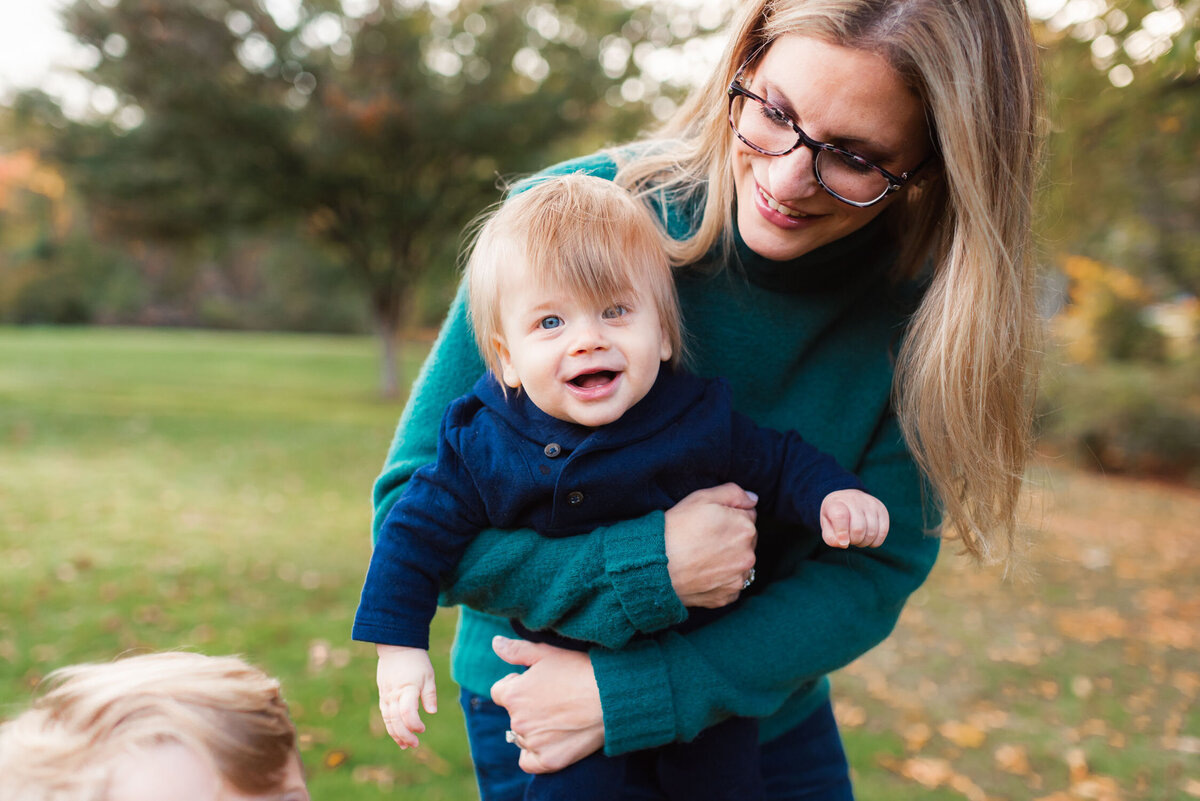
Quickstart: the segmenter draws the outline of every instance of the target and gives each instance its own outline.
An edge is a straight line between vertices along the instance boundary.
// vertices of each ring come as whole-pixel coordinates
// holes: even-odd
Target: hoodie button
[[[549,443],[544,448],[544,454],[549,458],[554,458],[561,454],[562,449],[560,445],[556,443]]]
[[[579,491],[571,491],[567,496],[567,500],[570,505],[576,506],[582,503],[584,499],[584,494]]]

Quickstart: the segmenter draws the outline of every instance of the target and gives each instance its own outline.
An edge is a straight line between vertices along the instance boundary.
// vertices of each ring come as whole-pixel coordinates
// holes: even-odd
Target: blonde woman
[[[837,551],[754,512],[754,499],[734,484],[697,491],[669,510],[573,537],[569,546],[526,531],[485,531],[468,549],[444,596],[462,609],[453,661],[484,801],[520,799],[529,774],[556,770],[600,748],[615,755],[688,739],[730,716],[759,718],[762,769],[769,799],[852,799],[847,764],[832,714],[826,675],[866,652],[890,632],[908,595],[923,582],[937,555],[940,531],[982,559],[1004,559],[1010,546],[1029,437],[1036,333],[1030,236],[1031,198],[1039,155],[1040,101],[1034,50],[1023,0],[761,0],[741,3],[719,68],[654,138],[552,168],[609,178],[639,194],[661,219],[664,243],[672,254],[693,370],[730,381],[735,407],[766,427],[796,429],[858,476],[892,515],[888,541],[878,550]],[[434,459],[441,410],[484,373],[461,292],[417,381],[375,490],[377,529],[414,470]],[[507,618],[590,642],[633,644],[578,653],[514,639]],[[668,631],[693,606],[721,607],[744,593],[744,602],[715,623],[687,633]],[[653,774],[628,772],[625,798],[663,798]]]
[[[78,665],[54,672],[47,680],[48,690],[26,711],[0,726],[0,797],[8,801],[216,801],[223,798],[232,801],[309,801],[297,748],[296,732],[276,681],[237,657],[212,657],[192,653],[172,652],[124,658],[110,663]]]

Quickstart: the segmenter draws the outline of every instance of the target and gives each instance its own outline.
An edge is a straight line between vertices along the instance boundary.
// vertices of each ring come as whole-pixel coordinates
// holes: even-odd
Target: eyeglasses
[[[812,139],[785,112],[749,90],[740,82],[748,61],[738,71],[728,88],[730,125],[739,139],[752,149],[769,156],[784,156],[803,146],[813,150],[813,169],[816,180],[823,189],[838,200],[856,207],[866,207],[876,204],[905,185],[933,156],[928,157],[912,170],[898,176],[849,151]]]

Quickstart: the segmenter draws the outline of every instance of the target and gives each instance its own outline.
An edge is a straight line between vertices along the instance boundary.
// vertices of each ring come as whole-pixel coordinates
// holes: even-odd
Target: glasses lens
[[[889,185],[887,178],[865,160],[851,154],[826,150],[819,150],[816,156],[814,168],[821,181],[830,192],[852,202],[867,203],[877,200],[888,191]]]
[[[745,140],[756,148],[772,155],[784,153],[792,149],[797,142],[797,136],[789,118],[776,109],[742,95],[736,95],[732,102],[730,118],[736,132]]]
[[[821,149],[816,149],[814,168],[822,183],[831,194],[854,203],[870,203],[882,197],[889,188],[889,181],[867,161],[851,154]],[[732,99],[730,119],[735,131],[752,146],[769,155],[779,155],[789,152],[798,144],[799,138],[790,118],[777,109],[744,95],[737,95]]]

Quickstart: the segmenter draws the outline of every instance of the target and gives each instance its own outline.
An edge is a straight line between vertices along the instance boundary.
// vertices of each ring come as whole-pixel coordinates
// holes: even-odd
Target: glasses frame
[[[729,108],[728,119],[731,128],[739,140],[752,149],[764,155],[774,157],[788,155],[803,146],[813,150],[813,174],[818,183],[829,195],[842,202],[858,208],[873,206],[899,190],[910,181],[912,177],[930,161],[932,154],[911,170],[897,175],[848,150],[813,139],[804,132],[790,115],[748,89],[741,81],[744,72],[757,55],[757,53],[740,66],[727,89]],[[738,130],[733,118],[733,106],[737,96],[743,96],[773,110],[789,122],[797,137],[796,143],[785,150],[774,152],[762,148],[747,140]],[[887,180],[887,186],[879,196],[872,200],[864,202],[851,200],[840,195],[825,184],[817,167],[817,156],[823,151],[839,154],[875,171]]]

